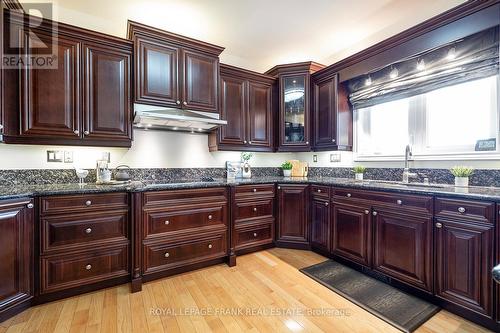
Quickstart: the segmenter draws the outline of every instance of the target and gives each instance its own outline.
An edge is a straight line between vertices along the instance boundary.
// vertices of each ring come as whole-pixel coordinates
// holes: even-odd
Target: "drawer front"
[[[436,216],[463,219],[474,220],[478,222],[489,223],[494,223],[495,209],[494,203],[477,201],[442,198],[436,198],[435,203],[435,210]]]
[[[218,225],[224,229],[226,225],[226,206],[217,206],[186,207],[182,209],[178,209],[154,211],[146,211],[146,222],[145,238],[151,235],[156,235],[170,233],[188,232],[203,227],[216,226]]]
[[[272,243],[274,238],[274,233],[273,224],[267,224],[263,225],[245,228],[235,230],[235,236],[236,250],[249,247],[254,246]]]
[[[410,195],[386,193],[369,191],[359,191],[350,189],[338,188],[333,189],[333,200],[346,203],[355,203],[360,200],[369,201],[374,205],[390,206],[395,207],[400,207],[418,212],[432,214],[433,210],[433,198],[429,196]]]
[[[223,187],[217,187],[213,188],[206,188],[175,190],[151,192],[147,192],[143,193],[143,202],[145,208],[152,207],[166,207],[195,204],[210,203],[223,203],[227,202],[227,189]]]
[[[110,248],[82,253],[59,256],[41,257],[41,294],[72,288],[128,275],[129,271],[128,246],[123,246],[119,248]]]
[[[128,211],[124,210],[106,213],[82,214],[49,216],[41,219],[41,234],[42,252],[47,252],[59,250],[67,251],[79,247],[89,247],[91,248],[97,244],[101,245],[110,242],[123,242],[128,240]]]
[[[254,201],[236,202],[234,205],[234,219],[236,223],[245,220],[250,220],[260,218],[272,218],[274,214],[274,199],[268,199],[266,200]]]
[[[261,197],[275,197],[275,188],[274,184],[256,184],[254,185],[240,185],[235,188],[235,199],[237,200],[241,199],[245,199]]]
[[[311,185],[311,194],[313,197],[324,198],[329,199],[331,190],[329,186]]]
[[[156,244],[145,244],[143,247],[143,252],[144,263],[143,272],[146,274],[167,270],[212,259],[220,258],[227,255],[227,240],[226,233],[208,235],[204,234],[202,237],[192,238],[188,238],[169,243],[163,242]]]
[[[106,193],[108,194],[76,195],[69,195],[49,197],[41,197],[41,214],[63,213],[78,212],[92,212],[96,210],[107,210],[124,208],[128,208],[128,197],[126,193]]]

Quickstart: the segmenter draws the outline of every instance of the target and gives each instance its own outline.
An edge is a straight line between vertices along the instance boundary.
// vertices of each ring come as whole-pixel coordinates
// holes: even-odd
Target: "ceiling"
[[[464,2],[464,0],[309,0],[154,0],[149,1],[131,0],[54,0],[54,18],[59,21],[122,37],[126,35],[127,18],[133,20],[187,36],[222,46],[226,48],[221,57],[222,62],[262,72],[277,64],[311,60],[328,65],[389,37]]]

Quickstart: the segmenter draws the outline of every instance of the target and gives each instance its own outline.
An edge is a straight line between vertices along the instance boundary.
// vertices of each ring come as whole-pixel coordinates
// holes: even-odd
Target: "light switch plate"
[[[63,162],[64,156],[64,151],[48,150],[47,153],[47,162]]]
[[[64,151],[64,163],[73,163],[73,152],[71,151]]]
[[[313,162],[318,162],[318,158],[317,155],[313,155]]]
[[[330,154],[330,162],[340,162],[341,160],[341,155],[340,153],[336,153],[334,154]]]

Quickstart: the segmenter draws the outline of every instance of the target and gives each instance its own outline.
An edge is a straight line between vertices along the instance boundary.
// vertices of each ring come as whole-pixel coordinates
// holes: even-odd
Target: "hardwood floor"
[[[238,257],[236,267],[231,268],[223,264],[145,284],[142,292],[133,294],[129,293],[129,285],[124,285],[34,307],[0,324],[0,333],[13,332],[212,332],[401,332],[393,327],[302,274],[296,269],[323,261],[325,258],[313,252],[283,249],[273,249]],[[488,331],[446,311],[441,311],[417,330],[421,333],[438,332],[486,332]],[[330,316],[302,316],[298,311],[318,308],[343,310],[340,315]],[[244,311],[238,315],[228,313],[228,311]],[[173,317],[173,310],[179,315]]]

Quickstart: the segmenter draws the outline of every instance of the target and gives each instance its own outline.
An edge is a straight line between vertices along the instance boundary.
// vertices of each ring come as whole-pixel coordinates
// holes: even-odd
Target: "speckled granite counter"
[[[143,182],[135,181],[125,185],[101,185],[89,184],[82,186],[78,184],[23,185],[16,185],[0,187],[0,199],[6,199],[52,195],[121,192],[136,192],[193,188],[233,186],[248,184],[277,183],[304,183],[371,190],[385,191],[389,192],[452,197],[456,197],[500,202],[500,187],[479,187],[459,188],[449,185],[439,185],[435,187],[429,187],[405,185],[399,183],[369,180],[363,181],[357,181],[353,179],[325,177],[294,178],[274,177],[255,177],[250,179],[227,180],[219,178],[212,182],[182,179],[163,181],[159,180]]]

